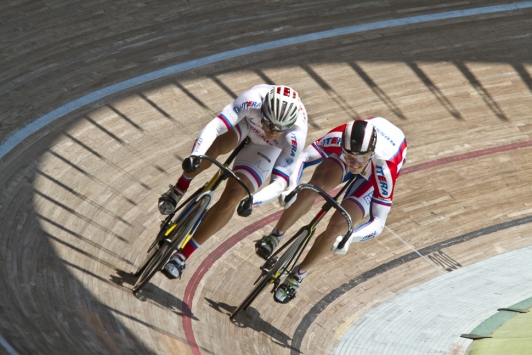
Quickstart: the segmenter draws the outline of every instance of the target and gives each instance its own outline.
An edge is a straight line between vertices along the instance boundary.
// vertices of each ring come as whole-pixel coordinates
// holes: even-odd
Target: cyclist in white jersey
[[[171,214],[189,186],[192,179],[211,165],[207,160],[201,161],[196,155],[206,155],[215,158],[232,150],[248,136],[251,142],[241,150],[234,160],[233,170],[253,192],[259,189],[271,173],[271,179],[268,185],[253,196],[253,207],[265,204],[276,199],[286,187],[290,177],[295,170],[298,158],[304,147],[307,133],[307,114],[297,92],[290,87],[284,86],[260,84],[243,93],[223,109],[219,115],[208,123],[194,143],[191,155],[182,162],[184,172],[175,185],[160,197],[158,204],[160,212],[164,214]],[[232,179],[229,179],[219,201],[210,208],[197,228],[193,236],[180,252],[174,254],[165,267],[166,275],[171,278],[180,277],[185,267],[185,262],[195,250],[209,238],[224,227],[231,218],[240,201],[247,195],[245,189]]]
[[[350,243],[370,240],[379,235],[384,228],[387,216],[391,208],[395,184],[406,159],[407,147],[405,136],[400,129],[382,117],[353,121],[335,128],[305,149],[298,159],[296,174],[291,176],[289,189],[281,195],[280,202],[284,203],[282,198],[298,184],[304,167],[321,163],[316,169],[309,183],[317,186],[328,192],[340,183],[348,180],[354,175],[358,175],[348,188],[341,204],[351,217],[356,228],[342,250],[337,247],[347,229],[347,223],[339,211],[333,214],[325,231],[317,237],[314,244],[302,263],[296,266],[274,294],[274,301],[281,303],[286,303],[293,299],[306,273],[332,251],[338,254],[346,254]],[[285,231],[289,228],[302,216],[309,211],[316,197],[310,190],[304,190],[285,205],[286,209],[272,232],[256,243],[256,253],[263,258],[267,258],[283,237]],[[366,223],[361,224],[362,219],[369,214],[370,218]]]

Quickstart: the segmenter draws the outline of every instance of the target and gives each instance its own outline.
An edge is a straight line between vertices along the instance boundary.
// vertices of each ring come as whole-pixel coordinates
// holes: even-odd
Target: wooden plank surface
[[[159,222],[156,199],[180,174],[180,160],[188,155],[190,145],[204,125],[238,94],[261,81],[294,85],[308,108],[310,126],[307,144],[333,127],[356,117],[385,116],[401,128],[408,138],[408,168],[445,158],[531,140],[532,75],[531,48],[532,10],[524,10],[378,30],[305,43],[219,62],[130,89],[66,115],[15,147],[0,163],[0,335],[21,354],[81,353],[196,354],[315,354],[332,353],[343,333],[361,316],[385,300],[448,271],[431,263],[428,257],[399,263],[402,256],[489,227],[532,215],[530,147],[506,150],[401,175],[386,230],[374,241],[352,246],[346,258],[331,256],[307,277],[296,300],[285,306],[275,304],[268,293],[260,296],[236,326],[227,317],[239,303],[256,277],[260,260],[253,254],[253,242],[275,224],[270,221],[217,257],[198,285],[190,305],[183,304],[186,289],[205,260],[231,236],[280,210],[277,204],[263,206],[247,219],[236,217],[191,257],[182,280],[170,281],[159,274],[138,298],[130,290],[133,279],[126,274],[136,267]],[[507,1],[448,1],[437,4],[427,1],[295,1],[287,3],[268,1],[179,2],[13,1],[0,5],[0,143],[38,117],[93,91],[165,67],[244,46],[351,25],[431,13],[511,3]],[[437,249],[460,267],[531,244],[524,224]],[[187,340],[182,320],[189,308],[196,347]],[[373,275],[343,294],[338,291],[343,284],[369,272]],[[213,169],[193,181],[198,187],[212,175]],[[310,220],[310,213],[293,230]],[[378,269],[387,264],[396,266],[388,270]]]

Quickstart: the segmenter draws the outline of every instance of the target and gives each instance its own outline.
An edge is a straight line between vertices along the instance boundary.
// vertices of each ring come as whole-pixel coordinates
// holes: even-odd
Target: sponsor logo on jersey
[[[248,108],[259,108],[263,105],[262,104],[261,102],[248,101],[240,104],[240,106],[234,106],[233,108],[234,112],[238,114],[241,110]]]
[[[375,165],[377,177],[379,183],[381,194],[386,197],[389,195],[388,189],[389,189],[386,178],[385,176],[383,167],[381,166]]]
[[[293,164],[294,160],[292,158],[288,157],[288,158],[278,160],[276,163],[278,163],[278,167],[282,168],[286,168]]]
[[[395,142],[388,136],[383,132],[376,127],[375,128],[376,132],[381,136],[388,141],[394,146],[396,146]]]
[[[370,234],[365,236],[361,239],[361,241],[365,241],[370,240],[374,238],[375,238],[376,234],[376,232],[374,232]]]
[[[323,138],[321,141],[321,145],[324,146],[338,146],[341,144],[342,138],[340,137],[329,137],[327,138]]]
[[[299,107],[301,108],[299,110],[302,115],[303,115],[304,121],[305,122],[307,121],[307,117],[306,113],[303,109],[303,107]]]
[[[369,205],[370,205],[372,199],[373,193],[373,191],[363,196],[363,198],[366,204]]]
[[[259,130],[253,126],[249,126],[249,128],[255,132],[260,138],[264,140],[268,145],[273,146],[273,145],[264,134],[264,133]]]
[[[289,154],[293,157],[295,157],[295,154],[297,150],[297,141],[296,137],[294,133],[292,133],[290,134],[291,142],[291,154]]]
[[[269,163],[271,163],[271,160],[265,155],[260,152],[257,152],[257,154],[267,161]]]
[[[199,151],[200,145],[201,147],[202,140],[203,139],[199,138],[195,141],[194,145],[193,152],[195,152]]]

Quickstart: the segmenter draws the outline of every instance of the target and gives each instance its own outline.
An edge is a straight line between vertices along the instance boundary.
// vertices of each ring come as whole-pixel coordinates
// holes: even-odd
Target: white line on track
[[[2,345],[7,352],[11,355],[18,355],[18,354],[2,336],[0,334],[0,345]]]
[[[416,253],[424,260],[430,265],[436,269],[440,274],[444,274],[445,270],[434,263],[424,256],[417,250],[412,246],[409,244],[387,226],[384,227],[389,231],[398,239],[408,247]]]
[[[39,118],[15,133],[0,146],[0,159],[2,158],[26,138],[57,119],[79,108],[102,99],[108,96],[133,87],[142,84],[178,73],[205,65],[245,55],[296,44],[344,35],[358,33],[373,30],[434,21],[441,20],[524,9],[532,7],[532,1],[525,1],[516,3],[445,12],[381,21],[365,24],[351,26],[292,37],[244,47],[237,49],[216,54],[172,66],[136,77],[96,91],[70,102]]]

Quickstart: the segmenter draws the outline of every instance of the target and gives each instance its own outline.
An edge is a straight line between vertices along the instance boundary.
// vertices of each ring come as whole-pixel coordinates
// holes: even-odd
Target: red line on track
[[[438,159],[431,161],[423,163],[418,164],[410,167],[406,167],[401,173],[402,175],[435,167],[451,163],[474,158],[482,156],[521,148],[528,147],[532,146],[532,140],[520,142],[497,147],[490,148],[457,155],[445,158]]]
[[[281,210],[266,217],[244,228],[221,244],[212,252],[207,257],[200,265],[187,285],[184,296],[183,302],[190,307],[183,307],[183,314],[182,323],[187,341],[194,355],[202,355],[196,343],[192,327],[192,305],[194,296],[198,286],[204,276],[216,261],[235,245],[247,236],[270,223],[278,220],[284,210]]]
[[[205,275],[216,261],[235,245],[249,235],[254,232],[272,222],[277,221],[284,210],[280,210],[244,228],[219,245],[220,246],[208,255],[195,272],[185,290],[183,301],[189,307],[183,307],[183,312],[182,323],[186,339],[194,355],[202,355],[196,342],[192,325],[192,311],[193,299],[198,286]],[[451,163],[497,153],[532,146],[532,140],[521,142],[466,153],[422,163],[403,169],[401,175],[409,174],[415,172],[437,167]],[[321,201],[320,197],[317,201]]]

